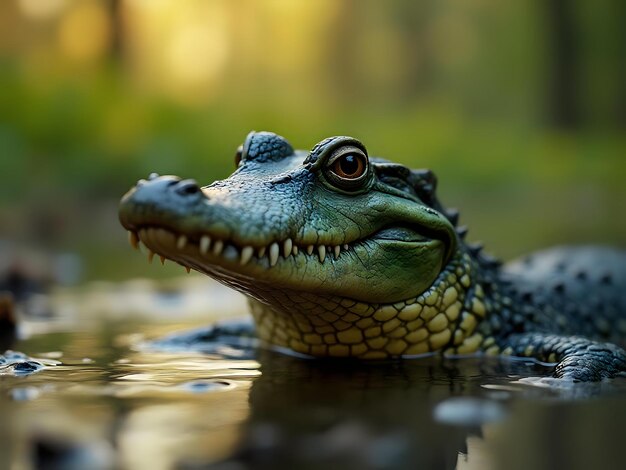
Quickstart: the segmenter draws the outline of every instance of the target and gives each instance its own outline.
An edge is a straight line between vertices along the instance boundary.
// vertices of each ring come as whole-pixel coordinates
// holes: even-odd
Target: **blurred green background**
[[[76,272],[65,280],[120,279],[138,275],[165,276],[182,273],[181,267],[147,268],[144,257],[131,253],[116,215],[118,198],[137,180],[153,172],[193,177],[204,185],[233,171],[234,151],[250,130],[272,130],[287,137],[296,148],[309,148],[328,135],[347,134],[362,139],[372,155],[384,156],[417,168],[430,167],[439,177],[439,197],[449,206],[458,207],[470,229],[469,239],[484,241],[491,252],[506,259],[549,244],[594,242],[623,245],[626,238],[626,134],[626,3],[622,0],[554,0],[507,2],[492,0],[345,0],[19,0],[0,2],[0,253],[4,266],[58,257]]]

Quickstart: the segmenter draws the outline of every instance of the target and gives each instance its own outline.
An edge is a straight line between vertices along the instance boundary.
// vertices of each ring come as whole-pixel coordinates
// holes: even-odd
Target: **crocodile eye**
[[[359,148],[352,146],[348,146],[339,149],[329,158],[326,167],[326,175],[330,182],[342,189],[356,189],[367,180],[368,168],[368,159],[365,153]]]
[[[366,167],[366,162],[362,155],[354,154],[351,153],[343,155],[336,160],[333,165],[332,170],[338,177],[349,179],[354,179],[358,178],[364,174]]]
[[[241,144],[237,149],[235,157],[235,166],[238,167],[242,159],[243,150],[243,146]]]

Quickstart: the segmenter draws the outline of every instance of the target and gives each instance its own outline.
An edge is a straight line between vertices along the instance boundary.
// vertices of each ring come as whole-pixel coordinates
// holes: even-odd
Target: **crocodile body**
[[[294,151],[286,139],[269,132],[251,133],[236,154],[237,170],[228,178],[200,188],[195,181],[156,175],[140,182],[121,199],[120,219],[135,246],[140,240],[151,252],[206,274],[248,295],[258,337],[267,343],[312,356],[382,359],[442,352],[451,356],[475,353],[529,357],[556,364],[555,375],[580,380],[597,380],[626,370],[626,354],[619,346],[626,338],[626,252],[604,247],[563,247],[541,252],[505,266],[465,241],[466,229],[458,226],[458,212],[445,209],[436,197],[436,177],[428,170],[412,170],[379,158],[370,158],[362,142],[349,137],[333,137],[320,142],[310,151]]]

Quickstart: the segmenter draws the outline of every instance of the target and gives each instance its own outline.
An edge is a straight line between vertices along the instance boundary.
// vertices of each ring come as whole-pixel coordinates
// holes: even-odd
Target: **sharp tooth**
[[[295,257],[298,254],[299,250],[297,246],[295,244],[292,249],[292,252]]]
[[[349,245],[348,244],[344,244],[343,247],[344,250],[348,250],[349,249]]]
[[[203,255],[207,254],[211,244],[211,239],[208,235],[204,235],[201,237],[200,244],[200,250]]]
[[[216,256],[221,254],[223,250],[224,246],[224,244],[222,240],[217,240],[214,245],[213,248],[213,254],[216,255]]]
[[[166,264],[165,263],[166,258],[164,256],[160,255],[160,260],[162,265]]]
[[[310,255],[312,254],[314,249],[314,245],[308,245],[307,248],[307,254]]]
[[[187,274],[189,274],[191,270],[191,268],[187,266],[185,266],[185,267]]]
[[[276,242],[272,243],[269,250],[269,254],[270,266],[274,266],[277,263],[279,255],[279,248],[278,244]]]
[[[139,249],[139,239],[138,234],[132,231],[128,231],[129,242],[133,249]]]
[[[338,245],[334,247],[334,251],[335,259],[339,259],[338,258],[340,254],[341,247]]]
[[[291,238],[287,238],[284,242],[283,247],[283,251],[285,259],[286,258],[291,254],[293,245]]]
[[[241,257],[240,264],[242,265],[246,265],[250,260],[253,255],[254,251],[253,247],[251,246],[247,246],[242,249],[241,253]]]
[[[154,252],[148,249],[148,261],[151,265],[155,254]]]
[[[177,247],[180,251],[181,250],[186,246],[187,242],[187,237],[184,235],[182,235],[178,237],[177,242]]]
[[[318,251],[320,262],[324,262],[326,254],[326,247],[323,245],[319,245],[318,247]]]
[[[258,256],[259,258],[263,258],[265,256],[266,250],[266,248],[268,247],[264,246],[260,248],[259,248],[258,252]]]

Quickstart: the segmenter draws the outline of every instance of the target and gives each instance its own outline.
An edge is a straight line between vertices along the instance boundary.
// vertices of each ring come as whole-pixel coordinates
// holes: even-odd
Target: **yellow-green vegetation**
[[[296,148],[308,148],[327,135],[352,135],[367,143],[369,152],[413,167],[433,169],[439,178],[441,200],[462,210],[462,222],[471,226],[470,239],[482,239],[495,254],[510,257],[546,244],[589,241],[619,243],[626,238],[623,176],[626,172],[626,138],[623,132],[623,61],[618,60],[624,33],[612,1],[605,0],[591,8],[578,1],[571,4],[580,47],[571,50],[577,66],[568,79],[578,84],[568,99],[576,109],[573,121],[561,116],[553,82],[559,78],[550,50],[560,53],[553,39],[560,26],[538,5],[448,1],[433,8],[418,2],[266,2],[161,2],[148,9],[148,2],[57,2],[61,8],[36,11],[36,2],[8,2],[0,6],[0,176],[0,217],[3,222],[0,238],[20,240],[55,251],[78,251],[86,260],[86,277],[125,277],[144,272],[125,256],[125,236],[115,223],[115,203],[132,182],[153,172],[195,177],[202,185],[227,176],[234,168],[230,156],[249,130],[271,129],[288,137]],[[109,6],[119,3],[125,21]]]

